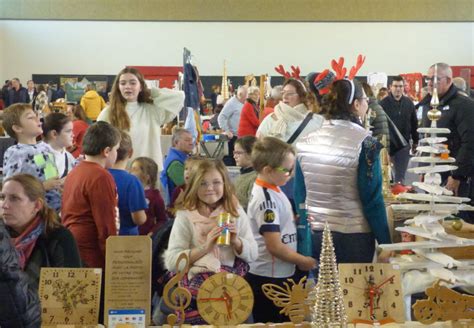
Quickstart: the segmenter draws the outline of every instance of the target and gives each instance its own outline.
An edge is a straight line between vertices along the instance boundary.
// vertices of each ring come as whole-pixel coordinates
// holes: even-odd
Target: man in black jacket
[[[14,78],[11,80],[12,86],[9,90],[6,98],[4,97],[6,107],[16,103],[28,103],[28,93],[27,89],[22,86],[19,79],[18,78]]]
[[[418,124],[415,107],[411,99],[403,95],[404,85],[404,80],[400,75],[393,78],[390,88],[390,94],[381,101],[380,104],[383,108],[385,112],[390,118],[403,136],[409,143],[412,138],[412,148],[414,152],[418,144],[419,136],[417,132]],[[391,159],[394,165],[394,180],[403,184],[410,156],[410,145],[408,145],[392,155]]]
[[[428,85],[429,93],[420,103],[428,105],[424,107],[422,121],[423,127],[429,127],[431,123],[427,117],[427,112],[430,106],[431,96],[434,85],[434,79],[435,65],[437,66],[437,82],[436,86],[439,99],[439,104],[438,108],[441,112],[441,117],[437,122],[437,127],[450,129],[451,133],[447,137],[447,144],[450,151],[450,156],[455,158],[458,169],[449,173],[444,177],[446,184],[446,188],[453,191],[456,195],[471,198],[471,204],[473,204],[474,192],[473,193],[474,165],[474,101],[470,98],[459,93],[457,88],[453,84],[452,70],[449,65],[444,63],[438,63],[429,68],[426,81]],[[473,213],[469,212],[470,218],[465,215],[464,218],[472,223],[474,222]]]
[[[40,304],[37,293],[32,292],[28,287],[26,275],[20,270],[18,256],[11,242],[2,219],[0,219],[0,327],[5,328],[39,328],[41,324],[41,317]]]

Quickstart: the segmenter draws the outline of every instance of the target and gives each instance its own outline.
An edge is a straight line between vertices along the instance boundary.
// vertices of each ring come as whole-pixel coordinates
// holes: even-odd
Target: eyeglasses
[[[283,97],[288,96],[286,97],[291,97],[297,95],[299,95],[295,92],[283,92],[282,95]]]
[[[369,98],[367,97],[366,97],[359,98],[360,101],[365,100],[367,102],[369,102]]]
[[[236,155],[240,156],[246,154],[246,152],[242,151],[234,151],[233,154]]]
[[[205,189],[209,189],[209,187],[212,187],[214,189],[220,188],[223,184],[223,181],[218,181],[208,182],[204,181],[200,183],[200,188]]]
[[[286,175],[286,176],[290,176],[292,173],[294,169],[294,168],[289,169],[279,166],[280,167],[276,167],[275,170],[276,170]]]
[[[434,83],[435,76],[434,78],[434,76],[432,77],[426,77],[424,80],[427,85],[430,82]],[[437,76],[439,77],[436,77],[438,82],[443,78],[447,78],[447,76],[441,76],[443,77]]]

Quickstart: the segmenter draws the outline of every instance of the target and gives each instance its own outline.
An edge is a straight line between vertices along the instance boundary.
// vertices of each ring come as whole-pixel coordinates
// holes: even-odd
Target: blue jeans
[[[375,247],[375,236],[371,233],[347,233],[331,232],[336,256],[337,263],[371,263],[374,257]],[[321,250],[323,231],[314,231],[312,236],[314,251],[313,257],[319,262]]]

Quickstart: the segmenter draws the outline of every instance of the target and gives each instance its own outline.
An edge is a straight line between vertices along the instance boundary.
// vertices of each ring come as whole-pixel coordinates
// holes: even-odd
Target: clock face
[[[235,274],[225,272],[221,272],[214,275],[205,280],[201,286],[198,293],[197,300],[198,311],[203,319],[208,323],[214,325],[235,325],[244,322],[249,316],[252,311],[254,301],[252,289],[245,279]]]
[[[346,313],[350,322],[357,320],[377,320],[392,319],[398,322],[405,322],[403,297],[401,288],[400,271],[393,268],[392,264],[370,263],[362,264],[339,264],[339,276],[344,299]]]
[[[101,269],[57,268],[42,268],[40,278],[39,293],[42,311],[42,324],[97,324],[98,320],[101,282]]]

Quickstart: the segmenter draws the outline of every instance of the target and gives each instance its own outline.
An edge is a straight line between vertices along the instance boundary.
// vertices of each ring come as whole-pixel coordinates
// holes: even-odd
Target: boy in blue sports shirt
[[[108,169],[112,175],[117,186],[118,196],[119,200],[118,203],[120,219],[120,224],[119,235],[139,235],[138,226],[146,223],[146,215],[145,211],[148,207],[143,187],[139,179],[135,176],[127,172],[126,168],[133,152],[132,144],[130,136],[126,132],[121,132],[121,140],[119,148],[117,152],[117,158],[113,168]]]

